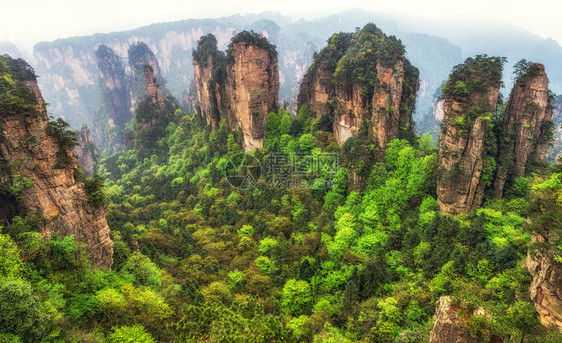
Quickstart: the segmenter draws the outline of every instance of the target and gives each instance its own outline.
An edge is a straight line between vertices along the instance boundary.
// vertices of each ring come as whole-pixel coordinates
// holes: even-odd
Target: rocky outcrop
[[[271,45],[266,38],[253,32],[244,31],[233,37],[224,62],[216,63],[223,59],[216,49],[216,44],[214,38],[208,35],[199,40],[198,48],[194,53],[194,64],[199,70],[199,76],[196,83],[202,113],[210,125],[216,127],[219,119],[224,118],[232,130],[240,130],[243,135],[243,146],[246,151],[262,148],[266,133],[268,112],[278,109],[279,75],[276,47]]]
[[[111,267],[113,250],[103,206],[97,206],[89,202],[84,182],[76,175],[77,163],[72,151],[74,140],[73,134],[65,130],[65,124],[61,121],[49,123],[46,109],[32,69],[21,61],[17,64],[7,57],[0,57],[1,61],[11,65],[9,71],[0,71],[0,77],[9,73],[15,81],[13,88],[25,84],[29,90],[29,95],[22,95],[23,91],[18,92],[27,106],[5,108],[0,106],[0,125],[1,129],[0,150],[2,165],[2,188],[8,187],[12,192],[0,192],[2,198],[11,195],[15,197],[24,213],[37,215],[46,220],[41,223],[40,231],[46,238],[55,235],[74,235],[78,241],[85,243],[93,262],[99,266]],[[15,190],[9,186],[14,184],[23,185]]]
[[[504,186],[511,183],[516,177],[524,175],[528,162],[540,162],[546,159],[549,145],[552,139],[553,121],[552,123],[553,109],[548,96],[548,85],[549,81],[542,64],[534,63],[519,77],[514,86],[506,109],[502,125],[502,136],[499,140],[498,161],[501,161],[494,184],[494,193],[497,198],[501,198],[504,192]]]
[[[472,313],[466,313],[466,309],[452,304],[452,299],[448,296],[442,296],[437,302],[435,311],[433,328],[430,334],[430,343],[476,343],[489,342],[500,343],[503,341],[500,337],[493,335],[489,341],[485,341],[479,338],[472,337],[466,322],[469,316],[478,315],[492,318],[481,307]],[[459,316],[461,310],[466,315]]]
[[[142,155],[149,153],[158,153],[153,149],[158,147],[158,141],[165,136],[165,130],[170,122],[174,119],[175,110],[179,107],[176,100],[171,96],[164,97],[155,73],[153,67],[146,65],[143,67],[144,85],[146,95],[143,100],[138,103],[135,110],[134,143],[138,153]],[[125,137],[126,142],[129,139]]]
[[[76,134],[77,145],[74,150],[78,163],[81,167],[85,177],[92,177],[94,174],[94,170],[101,157],[92,139],[90,130],[85,126],[80,130]]]
[[[118,151],[123,147],[122,131],[126,124],[132,119],[130,86],[130,78],[126,75],[125,70],[119,58],[112,49],[104,45],[100,45],[97,49],[95,54],[99,71],[101,98],[101,105],[95,123],[94,130],[101,148],[109,153]]]
[[[152,68],[153,77],[160,86],[165,90],[166,84],[162,77],[158,62],[152,50],[143,42],[138,42],[138,43],[131,45],[128,50],[128,55],[129,65],[131,69],[132,79],[131,88],[133,105],[143,100],[147,93],[145,70],[145,67],[148,66]]]
[[[333,116],[333,133],[337,142],[342,146],[349,137],[356,137],[363,128],[369,134],[383,151],[392,138],[413,138],[413,128],[411,116],[415,103],[415,95],[419,86],[418,78],[419,72],[404,56],[404,46],[393,36],[387,36],[373,24],[367,24],[364,28],[353,34],[335,34],[328,41],[328,45],[317,56],[302,82],[299,97],[299,109],[306,105],[309,113],[314,116],[328,115]]]
[[[530,295],[531,299],[534,303],[538,313],[540,322],[547,327],[553,326],[562,331],[562,266],[557,262],[546,252],[535,250],[529,253],[525,261],[525,265],[531,275]],[[536,233],[532,235],[532,243],[544,243],[548,238]]]
[[[132,118],[131,109],[131,99],[128,87],[130,81],[127,75],[119,57],[115,54],[113,50],[105,45],[100,45],[96,51],[97,66],[99,70],[100,84],[102,95],[102,104],[110,115],[106,118],[111,122],[110,126],[123,126]]]
[[[268,112],[278,109],[279,78],[278,63],[275,48],[269,44],[265,38],[261,37],[257,38],[243,32],[234,38],[229,48],[227,57],[226,82],[224,89],[226,104],[224,112],[231,129],[241,129],[244,139],[244,150],[249,151],[262,148],[266,133]]]
[[[492,183],[495,162],[489,159],[488,151],[493,147],[491,133],[491,126],[492,114],[495,110],[499,93],[503,63],[501,58],[482,56],[466,59],[464,64],[455,67],[443,89],[443,104],[444,118],[439,138],[439,174],[437,186],[438,203],[442,213],[456,214],[464,212],[473,212],[482,202],[485,188]]]
[[[153,67],[149,65],[145,65],[143,68],[143,72],[145,83],[146,90],[148,98],[151,104],[160,111],[164,110],[165,106],[164,100],[160,86],[156,80]]]
[[[209,34],[202,37],[198,42],[197,49],[193,51],[194,80],[196,87],[196,91],[199,104],[199,113],[204,117],[206,121],[213,129],[219,126],[220,114],[215,89],[216,83],[213,78],[214,67],[224,60],[224,54],[217,49],[217,41],[214,35]]]

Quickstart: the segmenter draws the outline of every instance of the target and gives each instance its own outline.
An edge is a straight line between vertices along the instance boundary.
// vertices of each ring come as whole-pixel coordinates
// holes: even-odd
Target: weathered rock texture
[[[552,124],[553,108],[548,95],[548,85],[549,81],[542,64],[535,63],[529,67],[527,71],[519,77],[512,90],[502,125],[503,134],[499,140],[498,159],[500,163],[494,185],[494,193],[497,198],[501,198],[504,192],[504,186],[511,183],[516,177],[524,175],[528,162],[539,162],[545,160],[547,156],[547,151],[552,139]]]
[[[501,59],[492,57],[480,56],[467,59],[464,64],[457,66],[444,87],[444,101],[443,105],[444,117],[439,138],[439,166],[440,170],[437,186],[438,203],[442,213],[457,214],[463,212],[471,212],[481,205],[485,189],[491,182],[493,175],[492,163],[488,158],[488,151],[495,142],[490,138],[491,128],[491,118],[496,106],[499,93],[502,65]]]
[[[215,63],[220,57],[216,50],[216,43],[213,47],[213,39],[209,35],[202,38],[198,45],[198,50],[194,51],[194,66],[199,69],[199,77],[196,81],[201,111],[209,124],[216,127],[219,119],[224,118],[232,130],[240,130],[243,135],[243,146],[246,151],[262,148],[266,133],[268,112],[278,109],[279,76],[276,48],[268,42],[266,38],[253,32],[244,31],[233,37],[224,62],[219,64]]]
[[[119,58],[112,49],[104,45],[100,45],[96,51],[96,57],[100,80],[100,88],[102,100],[98,115],[95,120],[94,131],[97,137],[97,141],[101,143],[102,149],[110,153],[115,152],[121,149],[123,145],[122,131],[125,125],[132,119],[130,85],[130,78],[126,75],[125,70]]]
[[[353,34],[335,34],[328,41],[328,45],[320,52],[304,77],[301,85],[298,104],[300,109],[306,106],[309,113],[317,117],[325,115],[333,118],[333,131],[336,141],[341,144],[351,137],[355,137],[364,128],[383,150],[392,138],[410,138],[414,135],[411,116],[415,103],[415,94],[419,86],[418,77],[419,72],[404,56],[404,47],[394,36],[388,37],[373,24],[367,24],[363,29]]]
[[[224,109],[225,115],[231,129],[241,129],[244,137],[244,150],[250,151],[256,148],[262,149],[265,137],[268,113],[278,107],[279,79],[278,64],[276,55],[271,53],[267,48],[261,47],[251,41],[239,41],[231,44],[227,58],[234,61],[227,65],[227,78],[225,88],[225,98],[230,100]]]
[[[530,295],[531,299],[535,304],[539,317],[540,322],[547,327],[553,326],[562,331],[562,266],[551,257],[548,252],[534,251],[529,253],[525,261],[525,265],[532,277],[530,288]],[[532,239],[533,243],[540,243],[545,242],[548,238],[538,234],[533,234]]]
[[[140,154],[151,153],[157,153],[152,149],[157,147],[158,140],[165,136],[165,130],[170,122],[174,119],[174,113],[178,106],[174,98],[171,96],[164,97],[153,68],[149,65],[145,65],[143,68],[144,84],[146,95],[144,99],[138,103],[135,110],[134,144]]]
[[[216,66],[224,61],[224,53],[220,52],[217,47],[217,41],[214,35],[210,34],[200,38],[197,48],[193,52],[194,79],[196,87],[196,91],[199,104],[199,113],[204,117],[206,121],[213,129],[218,127],[220,119],[220,113],[217,101],[216,90],[216,83],[213,78],[213,74]]]
[[[133,104],[136,104],[144,99],[147,94],[145,70],[145,66],[150,66],[152,69],[153,77],[163,90],[164,93],[167,93],[166,88],[166,83],[162,77],[158,62],[152,50],[143,42],[138,42],[138,43],[131,45],[128,50],[128,55],[129,65],[131,69],[132,76],[131,91]]]
[[[77,163],[72,151],[72,145],[64,144],[69,135],[64,133],[64,126],[49,124],[47,112],[32,69],[21,64],[9,71],[18,84],[23,83],[32,91],[24,99],[31,107],[11,108],[0,108],[0,124],[2,136],[0,140],[0,156],[2,163],[2,187],[26,180],[29,182],[29,186],[22,189],[16,198],[25,214],[36,214],[48,220],[41,228],[41,233],[47,238],[56,233],[63,235],[74,235],[78,241],[85,243],[93,262],[99,266],[111,267],[113,250],[109,234],[109,229],[105,217],[105,208],[89,204],[84,183],[75,177]],[[10,61],[8,57],[0,57],[0,62]],[[2,192],[1,197],[5,197],[6,193]],[[0,69],[0,78],[4,76]]]
[[[146,90],[148,98],[151,104],[155,106],[160,111],[164,110],[165,106],[163,95],[155,76],[153,67],[149,66],[150,65],[145,65],[143,69]]]
[[[436,302],[436,309],[434,319],[434,325],[430,335],[430,343],[463,343],[502,342],[501,338],[493,335],[490,341],[484,341],[478,338],[472,337],[466,324],[467,318],[463,318],[459,317],[459,311],[462,310],[466,313],[466,309],[453,305],[449,296],[443,296]],[[484,310],[480,308],[473,313],[469,313],[468,316],[479,315],[488,316]]]
[[[90,177],[94,175],[94,170],[101,157],[92,139],[90,130],[86,127],[84,127],[76,133],[76,139],[78,144],[74,150],[78,163],[82,168],[85,177]]]

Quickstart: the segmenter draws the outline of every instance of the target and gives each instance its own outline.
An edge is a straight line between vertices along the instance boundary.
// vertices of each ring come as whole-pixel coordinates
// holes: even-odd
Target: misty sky
[[[221,17],[234,14],[256,13],[269,10],[292,16],[296,19],[301,17],[313,18],[339,12],[346,9],[360,7],[372,12],[398,15],[405,20],[409,17],[419,19],[451,19],[455,21],[484,21],[490,23],[506,23],[520,26],[544,38],[550,37],[562,43],[562,1],[554,0],[335,0],[288,0],[275,2],[263,0],[97,0],[0,0],[0,41],[10,41],[17,44],[19,48],[29,51],[35,43],[73,36],[130,29],[153,23],[193,18]]]

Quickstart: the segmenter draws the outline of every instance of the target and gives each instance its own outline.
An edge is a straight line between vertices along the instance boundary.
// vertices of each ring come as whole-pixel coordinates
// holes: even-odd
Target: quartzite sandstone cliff
[[[125,126],[132,118],[130,86],[131,79],[126,75],[125,70],[119,58],[112,49],[104,45],[100,45],[96,51],[96,57],[100,80],[101,106],[95,119],[94,133],[98,142],[103,150],[112,153],[120,150],[123,146],[123,141],[122,132]]]
[[[388,37],[373,24],[368,24],[353,35],[341,33],[333,35],[328,41],[328,46],[321,51],[304,77],[301,85],[299,97],[299,109],[306,105],[311,114],[317,117],[324,115],[333,116],[333,133],[337,142],[342,145],[348,138],[357,136],[361,129],[365,129],[384,151],[390,139],[401,138],[409,138],[413,136],[413,129],[411,116],[415,103],[415,97],[418,87],[418,71],[404,56],[404,46],[393,36]]]
[[[499,137],[498,159],[500,163],[494,185],[494,192],[496,197],[501,198],[504,192],[504,186],[511,183],[516,177],[524,175],[528,162],[543,161],[547,156],[547,152],[551,139],[553,108],[549,100],[548,89],[548,79],[543,65],[536,63],[531,65],[525,73],[519,77],[513,88],[505,113],[502,125],[502,137]]]
[[[430,334],[430,343],[480,343],[484,342],[489,343],[500,343],[503,341],[500,337],[493,335],[490,340],[484,340],[472,336],[466,323],[469,317],[475,315],[483,316],[486,318],[492,319],[490,315],[486,313],[484,309],[480,308],[472,313],[467,313],[466,309],[453,304],[450,296],[442,296],[437,302],[435,311],[433,328]],[[461,311],[465,315],[461,317]]]
[[[266,133],[268,112],[278,109],[279,74],[276,50],[264,37],[252,32],[243,31],[233,38],[228,50],[224,64],[216,65],[212,55],[203,51],[203,40],[210,39],[209,36],[204,36],[198,45],[198,50],[194,52],[194,65],[200,69],[199,76],[196,83],[202,115],[206,118],[208,123],[216,127],[217,119],[224,118],[232,130],[240,130],[243,135],[243,146],[246,151],[262,148]]]
[[[437,184],[438,202],[441,212],[452,214],[471,212],[481,205],[483,199],[485,187],[490,184],[493,177],[493,171],[489,169],[488,150],[494,141],[490,138],[492,114],[495,110],[499,93],[502,65],[502,59],[493,57],[480,56],[467,59],[464,64],[457,66],[444,87],[444,101],[443,105],[444,117],[439,138],[439,176]]]
[[[24,214],[37,214],[49,221],[41,227],[41,233],[46,237],[51,237],[56,233],[60,235],[74,235],[78,241],[85,243],[95,265],[108,267],[112,265],[113,246],[109,236],[109,229],[105,217],[105,208],[89,204],[84,182],[76,178],[75,173],[77,166],[76,160],[72,152],[72,146],[64,145],[65,133],[57,129],[55,125],[49,124],[45,105],[32,70],[21,62],[18,66],[12,66],[9,73],[21,73],[15,87],[22,81],[32,92],[25,100],[30,106],[12,110],[0,109],[0,123],[2,134],[0,142],[0,153],[3,166],[2,182],[10,184],[16,179],[28,181],[29,185],[17,196]],[[12,63],[8,58],[2,60]]]
[[[549,253],[534,250],[529,252],[525,264],[531,275],[530,296],[534,303],[538,313],[540,322],[546,327],[553,326],[562,331],[562,268],[559,262],[555,261]],[[539,234],[535,234],[531,237],[534,243],[541,243],[547,241],[548,238]]]
[[[92,177],[94,174],[94,170],[101,157],[92,139],[90,130],[86,127],[84,127],[76,133],[76,137],[78,145],[74,149],[78,164],[82,167],[82,171],[86,177]]]

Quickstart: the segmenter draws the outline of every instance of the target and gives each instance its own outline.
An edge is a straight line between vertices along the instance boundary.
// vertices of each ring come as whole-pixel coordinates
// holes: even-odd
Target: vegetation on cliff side
[[[546,222],[560,222],[558,169],[545,168],[518,183],[517,193],[505,200],[490,200],[474,213],[454,217],[439,214],[435,197],[437,151],[429,138],[391,141],[382,157],[362,134],[340,147],[329,132],[319,130],[319,119],[282,112],[269,114],[268,131],[263,150],[248,158],[252,163],[233,164],[242,151],[240,135],[230,131],[223,120],[214,132],[196,115],[175,111],[157,136],[138,137],[137,144],[151,143],[151,149],[134,148],[105,158],[98,167],[99,176],[91,181],[91,201],[106,206],[114,247],[112,270],[91,268],[85,248],[71,237],[41,238],[34,216],[15,216],[0,232],[0,342],[122,342],[126,339],[147,342],[427,342],[436,300],[443,295],[451,295],[473,309],[481,306],[494,315],[468,324],[475,338],[497,334],[512,342],[540,342],[561,340],[559,334],[542,329],[528,297],[529,275],[521,265],[531,244],[530,229],[546,230]],[[373,162],[360,167],[366,177],[364,190],[353,191],[350,168],[359,168],[355,158],[369,153]],[[261,165],[261,177],[243,187],[234,187],[236,177],[249,175],[245,167]],[[141,124],[157,120],[149,107],[145,114],[140,107]],[[562,253],[557,245],[550,245],[553,256]]]

